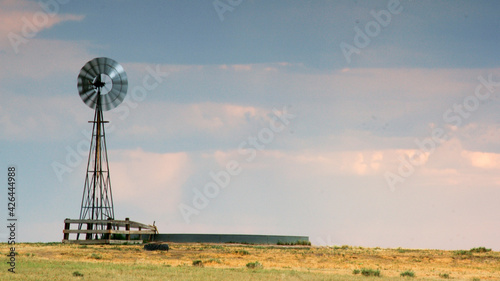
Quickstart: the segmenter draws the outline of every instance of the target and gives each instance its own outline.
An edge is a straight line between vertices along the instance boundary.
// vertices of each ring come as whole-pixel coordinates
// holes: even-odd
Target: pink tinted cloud
[[[134,150],[118,150],[110,151],[109,157],[110,161],[110,174],[112,178],[113,195],[115,200],[115,204],[131,204],[136,207],[148,212],[174,212],[180,200],[182,186],[190,175],[191,166],[189,157],[185,152],[175,153],[158,153],[146,152],[139,148]]]
[[[268,122],[268,114],[271,110],[256,107],[233,104],[207,102],[203,103],[182,104],[167,102],[151,102],[143,101],[137,109],[134,109],[134,119],[129,118],[125,124],[119,126],[127,126],[119,133],[125,136],[134,136],[144,124],[150,124],[149,127],[144,129],[146,134],[151,137],[156,137],[160,139],[175,136],[182,136],[194,134],[209,134],[218,137],[234,136],[236,132],[240,134],[247,131],[253,122]],[[118,118],[113,117],[109,115],[111,119],[121,122]],[[151,125],[151,120],[158,120]]]
[[[29,40],[34,38],[38,32],[50,28],[59,23],[67,21],[80,21],[84,19],[84,15],[64,14],[59,14],[56,10],[48,12],[42,9],[42,6],[35,2],[21,0],[17,1],[9,0],[0,0],[0,45],[4,50],[7,47],[15,47],[14,45],[21,40]],[[16,47],[19,49],[19,45]]]

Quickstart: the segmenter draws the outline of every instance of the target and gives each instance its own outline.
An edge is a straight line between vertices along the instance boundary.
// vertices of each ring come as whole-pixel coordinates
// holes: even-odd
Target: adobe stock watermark
[[[221,22],[223,22],[225,18],[224,19],[224,14],[227,12],[233,12],[237,6],[238,7],[244,1],[242,0],[217,0],[213,1],[213,6]]]
[[[60,6],[68,3],[71,0],[42,0],[37,2],[43,11],[36,11],[30,19],[24,16],[20,19],[23,23],[21,29],[21,34],[13,32],[9,32],[8,38],[13,49],[16,55],[19,53],[19,45],[28,43],[30,39],[34,38],[41,30],[49,24],[49,20],[57,15],[60,11]]]
[[[343,41],[340,44],[340,48],[348,64],[351,63],[351,56],[354,54],[360,54],[361,50],[369,46],[371,42],[371,38],[375,38],[381,33],[382,29],[387,27],[391,22],[393,16],[401,13],[403,9],[399,0],[389,0],[387,6],[387,10],[381,10],[377,12],[373,10],[369,11],[374,20],[367,22],[364,28],[364,31],[360,28],[356,26],[354,28],[355,36],[354,34],[353,42],[354,46]]]
[[[401,158],[396,172],[387,171],[384,176],[390,190],[394,192],[398,184],[404,183],[406,179],[413,175],[416,167],[423,165],[425,161],[436,149],[440,145],[449,140],[449,136],[443,128],[436,127],[431,131],[431,136],[423,139],[415,139],[415,143],[418,149],[413,155],[405,155]],[[446,110],[443,114],[443,121],[447,124],[456,127],[460,127],[466,119],[470,118],[471,114],[479,109],[481,102],[488,100],[496,88],[500,86],[500,81],[493,81],[493,75],[489,74],[487,80],[482,76],[478,77],[479,82],[476,87],[474,93],[465,97],[461,103],[456,103],[451,107]]]
[[[169,76],[169,72],[163,72],[160,68],[160,64],[154,69],[148,65],[145,69],[147,73],[142,80],[142,84],[134,87],[119,106],[113,111],[119,114],[119,120],[125,120],[130,115],[131,109],[137,108],[140,102],[144,101],[149,93],[155,90],[162,82],[163,84],[165,78]],[[57,161],[53,161],[51,164],[53,170],[59,181],[59,182],[63,182],[63,176],[74,171],[78,166],[88,159],[88,156],[90,144],[90,138],[93,130],[82,130],[82,139],[73,146],[66,146],[65,149],[67,152],[63,162]],[[106,129],[108,135],[115,130],[115,126],[111,123]]]
[[[195,188],[192,189],[193,195],[191,205],[181,203],[177,206],[184,220],[188,225],[191,221],[191,216],[195,215],[199,215],[201,210],[205,209],[209,204],[211,200],[215,199],[220,193],[221,189],[228,187],[231,181],[232,177],[240,175],[243,170],[238,161],[231,160],[226,163],[225,168],[217,172],[210,171],[209,174],[211,180],[203,186],[202,190]],[[240,143],[238,147],[238,154],[245,157],[245,161],[249,163],[254,161],[257,156],[258,151],[264,150],[266,146],[274,140],[276,134],[284,131],[289,125],[292,119],[296,117],[295,115],[288,113],[288,109],[285,105],[282,110],[273,109],[273,115],[269,122],[269,126],[263,128],[255,135]]]

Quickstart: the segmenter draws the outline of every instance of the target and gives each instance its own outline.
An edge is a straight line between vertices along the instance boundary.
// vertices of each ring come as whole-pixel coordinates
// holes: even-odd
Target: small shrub
[[[81,245],[77,248],[88,248],[88,246],[86,245]]]
[[[472,281],[480,281],[480,278],[473,278]]]
[[[400,275],[402,277],[415,277],[415,273],[411,270],[406,270],[408,271],[401,272]]]
[[[458,251],[454,251],[454,254],[459,256],[470,255],[471,255],[471,252],[470,251],[462,250],[456,250]]]
[[[354,274],[356,275],[360,273],[360,270],[358,269],[354,269],[353,271],[353,275]]]
[[[379,277],[380,275],[380,270],[368,269],[364,268],[361,270],[361,274],[364,276],[374,276]]]
[[[210,263],[216,263],[220,264],[223,262],[218,258],[211,258],[213,259],[209,259],[209,260],[205,262]]]
[[[250,262],[246,264],[246,267],[251,269],[262,268],[263,266],[262,264],[257,261],[255,262]]]
[[[474,248],[470,249],[470,252],[475,253],[484,253],[492,251],[490,250],[492,249],[488,249],[484,247],[476,247],[478,248]]]
[[[245,255],[249,255],[250,253],[246,250],[236,250],[235,252],[236,254]]]
[[[72,273],[73,276],[78,277],[82,277],[85,275],[77,271],[76,271]]]
[[[400,247],[396,249],[398,250],[397,251],[400,253],[406,253],[407,251],[407,250]]]
[[[100,254],[92,253],[91,256],[91,258],[96,259],[102,259],[102,255]]]
[[[194,260],[192,263],[193,266],[202,267],[204,266],[202,261],[200,260]]]
[[[450,277],[451,276],[447,273],[443,273],[445,274],[439,274],[440,277],[445,279],[449,279]]]

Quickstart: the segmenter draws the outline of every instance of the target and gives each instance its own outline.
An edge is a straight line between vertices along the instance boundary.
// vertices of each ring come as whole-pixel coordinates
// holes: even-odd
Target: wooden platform
[[[65,226],[63,232],[64,236],[62,242],[63,243],[88,244],[143,244],[143,239],[149,241],[153,240],[153,235],[159,233],[155,225],[148,225],[133,221],[131,221],[127,218],[124,220],[83,220],[75,219],[75,220],[67,218],[64,222]],[[124,235],[124,239],[119,239],[113,238],[114,234]],[[73,224],[77,224],[76,229],[70,229]],[[131,235],[139,238],[132,240]],[[73,240],[70,236],[71,234],[75,236]],[[95,239],[96,235],[101,237],[99,239]]]

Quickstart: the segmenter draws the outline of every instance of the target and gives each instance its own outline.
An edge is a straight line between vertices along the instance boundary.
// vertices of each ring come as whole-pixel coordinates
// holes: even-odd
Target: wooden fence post
[[[63,239],[65,240],[69,240],[69,233],[64,232]],[[70,223],[67,223],[65,220],[65,228],[63,229],[68,230],[70,229]],[[66,220],[69,220],[69,218],[66,218]]]
[[[125,224],[126,230],[127,231],[129,231],[126,234],[126,240],[130,240],[130,223],[129,218],[124,219],[126,220],[126,226]]]
[[[90,232],[86,234],[86,240],[92,240],[93,235],[94,234]],[[93,230],[93,224],[89,222],[88,224],[87,222],[87,230]]]
[[[107,229],[109,232],[104,235],[103,238],[106,239],[112,239],[111,228],[112,230],[111,218],[108,218]]]

